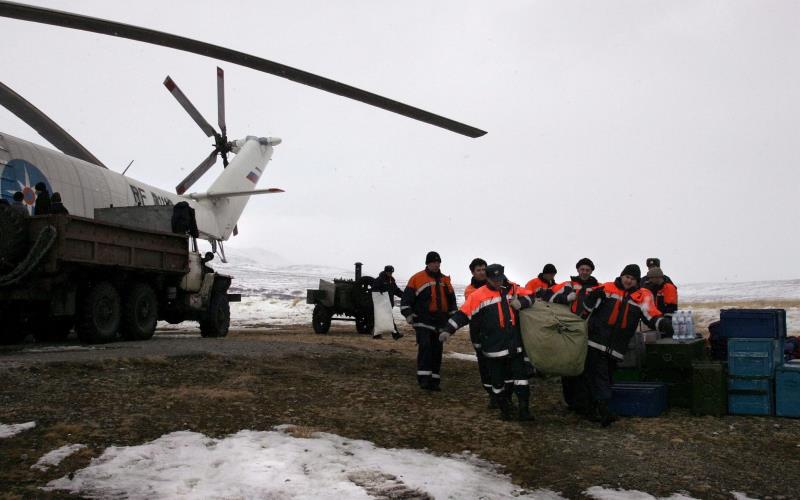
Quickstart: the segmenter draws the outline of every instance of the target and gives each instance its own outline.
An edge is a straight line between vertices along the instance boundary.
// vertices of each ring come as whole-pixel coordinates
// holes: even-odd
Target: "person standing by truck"
[[[442,275],[441,269],[441,257],[436,251],[427,252],[425,261],[426,265],[425,269],[413,275],[410,279],[404,291],[401,303],[401,312],[411,326],[415,329],[418,347],[417,364],[417,378],[420,388],[439,392],[441,379],[442,344],[438,340],[439,330],[445,327],[449,318],[457,309],[455,293],[449,276]]]
[[[35,186],[36,197],[34,207],[34,215],[46,215],[51,213],[51,199],[44,182],[38,182]]]

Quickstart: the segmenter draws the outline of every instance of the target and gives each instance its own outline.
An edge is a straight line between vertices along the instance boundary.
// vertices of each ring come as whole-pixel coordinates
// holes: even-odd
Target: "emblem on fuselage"
[[[12,159],[4,165],[0,164],[0,196],[11,204],[13,201],[13,196],[17,191],[23,194],[23,202],[30,213],[32,213],[36,198],[34,187],[37,183],[42,182],[46,185],[48,192],[52,194],[52,187],[48,180],[39,168],[32,164],[22,159]]]

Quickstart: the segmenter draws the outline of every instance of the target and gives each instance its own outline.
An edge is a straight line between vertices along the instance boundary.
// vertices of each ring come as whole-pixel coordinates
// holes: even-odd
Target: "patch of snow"
[[[592,498],[599,500],[698,500],[693,497],[679,493],[673,494],[668,497],[658,497],[639,491],[632,490],[614,489],[606,488],[598,486],[594,486],[587,489],[584,494]]]
[[[34,428],[37,424],[33,421],[25,423],[19,424],[0,424],[0,438],[8,438],[13,436],[21,432]]]
[[[21,353],[41,353],[56,352],[77,351],[81,351],[104,350],[110,348],[105,346],[68,345],[65,345],[63,346],[48,346],[44,347],[23,349]]]
[[[282,426],[273,431],[242,431],[221,439],[215,439],[190,431],[173,432],[143,445],[127,447],[110,447],[87,467],[68,476],[49,482],[44,490],[62,490],[93,498],[120,497],[138,499],[179,498],[337,498],[360,499],[396,497],[408,498],[417,493],[420,498],[463,499],[491,498],[561,500],[562,496],[547,490],[526,491],[518,488],[492,464],[469,454],[440,457],[417,450],[380,448],[367,441],[351,440],[329,433],[315,433],[308,437],[292,437],[289,426]]]
[[[49,452],[40,458],[37,463],[31,466],[32,469],[37,469],[45,472],[48,468],[56,466],[62,462],[65,458],[86,447],[84,444],[73,444],[71,445],[66,445]]]
[[[474,354],[469,354],[454,352],[449,352],[445,354],[446,358],[456,359],[470,361],[477,362],[477,356]]]
[[[735,500],[757,500],[759,499],[752,498],[747,495],[747,494],[739,492],[733,491],[731,493]]]

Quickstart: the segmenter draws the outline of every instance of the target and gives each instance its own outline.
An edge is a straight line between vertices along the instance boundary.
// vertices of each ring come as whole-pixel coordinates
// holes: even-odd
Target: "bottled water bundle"
[[[674,329],[673,339],[678,340],[692,340],[696,338],[695,329],[693,319],[692,312],[688,310],[677,310],[672,316],[673,331]]]

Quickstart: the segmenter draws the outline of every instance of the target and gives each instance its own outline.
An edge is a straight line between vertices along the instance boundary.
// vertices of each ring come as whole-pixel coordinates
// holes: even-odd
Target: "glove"
[[[511,301],[509,303],[510,306],[514,309],[518,311],[522,308],[522,305],[518,297],[515,295]]]
[[[665,318],[659,323],[659,328],[661,332],[671,337],[674,333],[674,329],[672,323],[671,318]]]
[[[439,341],[443,344],[448,340],[451,335],[451,334],[445,331],[444,331],[439,334]]]
[[[574,302],[576,298],[576,293],[574,292],[572,292],[568,294],[566,298],[567,302],[570,303]]]
[[[412,313],[405,318],[407,323],[410,325],[413,325],[416,319],[416,317],[417,315]]]

